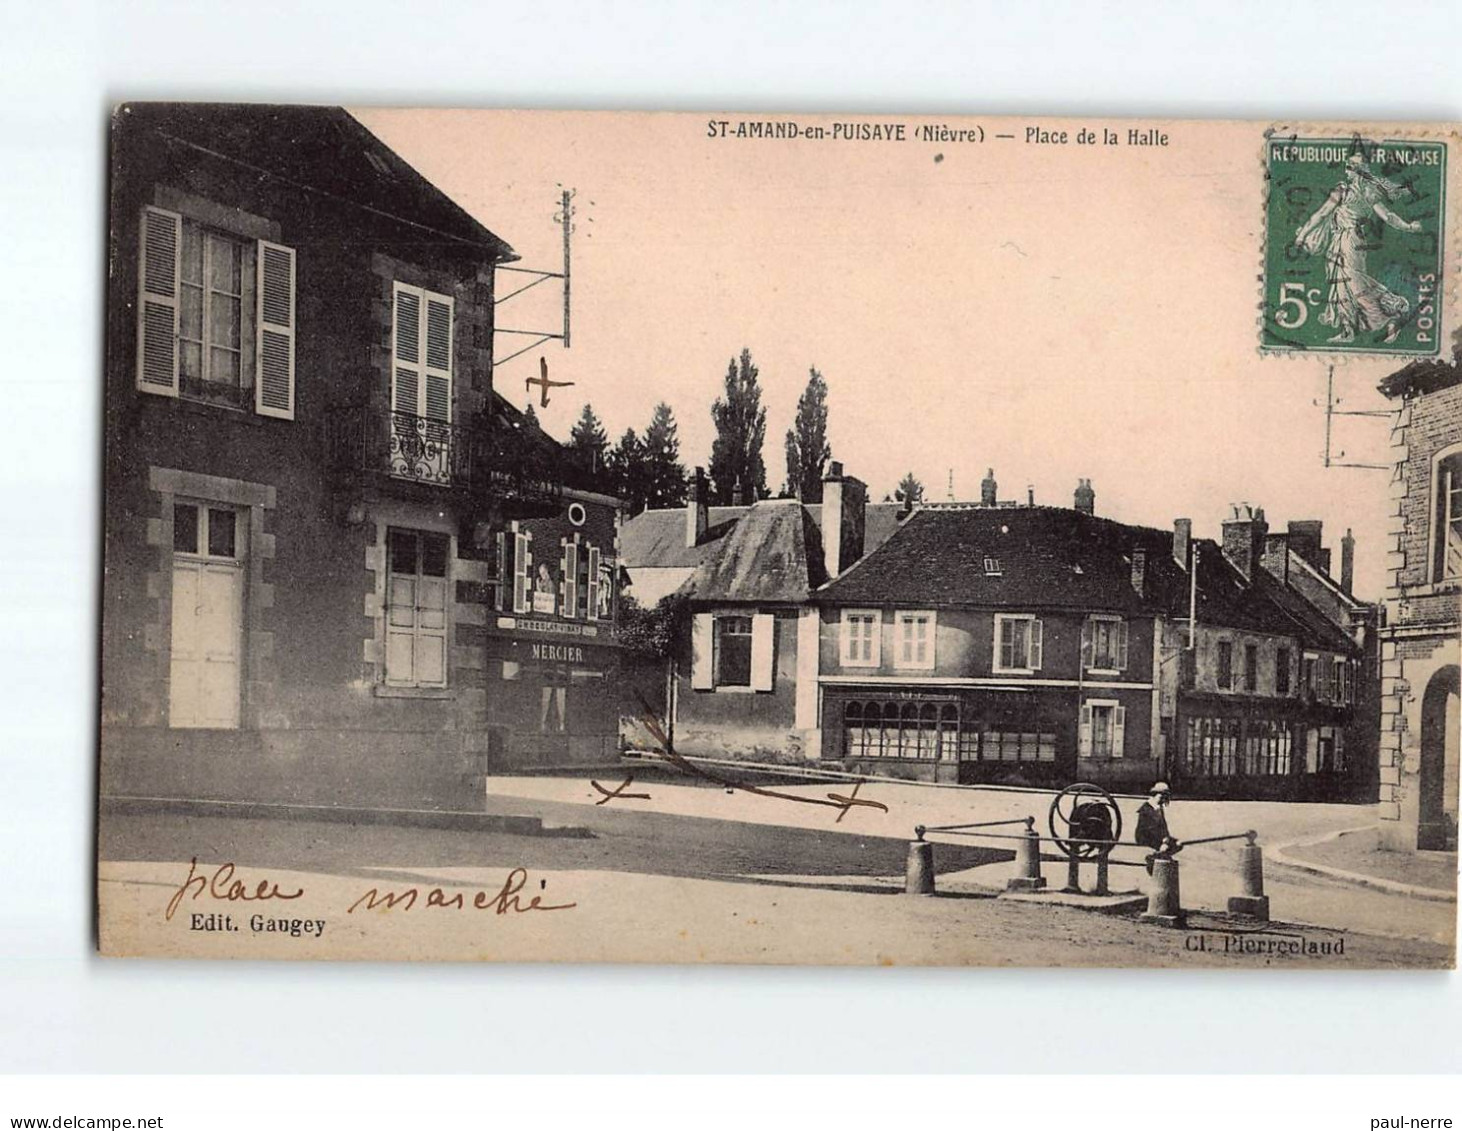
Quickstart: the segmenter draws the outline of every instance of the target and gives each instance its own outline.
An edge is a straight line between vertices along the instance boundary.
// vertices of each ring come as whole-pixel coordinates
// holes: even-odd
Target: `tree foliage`
[[[613,494],[625,501],[630,517],[644,510],[646,494],[642,472],[643,462],[643,445],[633,428],[625,431],[618,442],[606,455],[606,479]]]
[[[924,486],[914,475],[912,471],[908,471],[900,481],[895,491],[895,499],[899,502],[909,505],[917,504],[923,501],[924,493]]]
[[[576,460],[584,469],[592,474],[602,473],[605,469],[605,460],[609,446],[608,436],[602,424],[589,403],[585,403],[580,419],[571,430],[568,447]]]
[[[766,409],[762,406],[758,372],[748,349],[743,348],[739,360],[732,358],[725,377],[724,394],[713,403],[711,411],[716,432],[709,463],[712,501],[723,505],[731,503],[734,490],[739,484],[746,502],[768,497],[763,457],[766,423]]]
[[[689,601],[675,594],[669,594],[651,608],[646,608],[631,596],[622,597],[619,607],[618,640],[630,657],[641,660],[666,661],[674,657],[690,633],[691,614]]]
[[[798,402],[794,425],[786,434],[785,443],[786,461],[786,493],[806,503],[821,502],[823,477],[831,452],[827,439],[828,410],[826,381],[818,370],[813,367],[807,384]]]
[[[640,444],[642,464],[641,477],[646,508],[665,508],[681,506],[686,501],[687,487],[686,470],[679,460],[678,428],[672,410],[667,403],[661,402],[655,408]]]

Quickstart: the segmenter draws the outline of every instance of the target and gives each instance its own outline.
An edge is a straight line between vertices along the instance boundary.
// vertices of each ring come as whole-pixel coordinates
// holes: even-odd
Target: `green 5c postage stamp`
[[[1443,273],[1443,233],[1446,148],[1443,142],[1271,136],[1265,141],[1267,186],[1261,348],[1273,352],[1338,352],[1362,354],[1436,355],[1439,351]]]

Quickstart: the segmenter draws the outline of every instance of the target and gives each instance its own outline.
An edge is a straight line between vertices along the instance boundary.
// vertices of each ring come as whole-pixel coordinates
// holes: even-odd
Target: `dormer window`
[[[986,557],[984,560],[984,571],[987,576],[1002,576],[1002,564],[999,558],[993,557]]]

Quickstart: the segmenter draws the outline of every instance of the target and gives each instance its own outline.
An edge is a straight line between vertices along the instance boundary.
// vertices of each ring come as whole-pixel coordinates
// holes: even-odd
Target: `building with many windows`
[[[473,805],[488,767],[613,758],[618,709],[602,691],[614,663],[616,502],[577,478],[556,444],[493,392],[494,272],[516,257],[508,245],[440,192],[344,111],[332,108],[134,104],[114,116],[105,436],[105,551],[101,747],[103,794],[438,807]]]
[[[1079,779],[1130,789],[1164,776],[1187,795],[1360,799],[1374,786],[1367,741],[1356,737],[1356,692],[1363,679],[1366,608],[1293,550],[1294,533],[1270,536],[1261,510],[1236,507],[1220,542],[1193,539],[1188,519],[1168,531],[1121,524],[1095,516],[1091,483],[1082,481],[1072,507],[939,504],[919,508],[881,547],[812,594],[819,616],[819,738],[821,756],[862,772],[946,781],[1062,784]],[[1290,581],[1291,569],[1312,570],[1331,598],[1355,615],[1337,623]]]
[[[1462,630],[1462,372],[1456,363],[1418,360],[1385,379],[1379,389],[1397,404],[1392,433],[1391,532],[1387,561],[1389,573],[1381,648],[1380,768],[1382,845],[1401,851],[1457,849],[1458,836],[1459,667]]]

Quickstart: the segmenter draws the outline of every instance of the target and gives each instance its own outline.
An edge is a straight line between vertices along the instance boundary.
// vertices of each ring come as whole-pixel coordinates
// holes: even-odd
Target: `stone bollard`
[[[1240,850],[1239,862],[1242,894],[1228,899],[1227,908],[1230,914],[1240,915],[1266,922],[1270,920],[1270,899],[1264,894],[1262,849],[1256,843],[1256,833],[1248,832],[1248,841]]]
[[[1164,926],[1181,928],[1186,925],[1186,915],[1181,906],[1178,861],[1171,856],[1160,854],[1153,859],[1152,882],[1147,911],[1139,917],[1142,921],[1156,923]]]
[[[935,895],[935,875],[932,843],[919,839],[909,843],[906,874],[906,895]]]
[[[1018,892],[1030,892],[1039,891],[1045,888],[1046,880],[1041,874],[1040,845],[1040,837],[1029,826],[1017,844],[1015,861],[1016,865],[1016,875],[1007,881],[1006,890]]]

